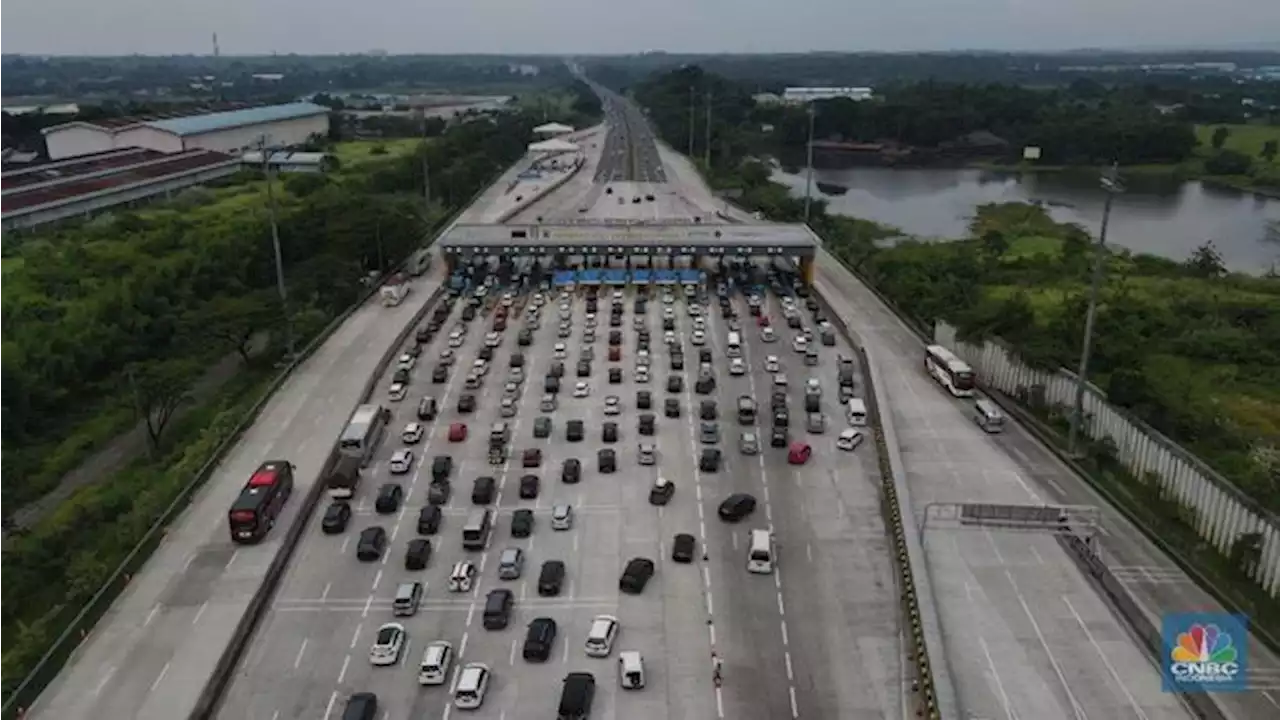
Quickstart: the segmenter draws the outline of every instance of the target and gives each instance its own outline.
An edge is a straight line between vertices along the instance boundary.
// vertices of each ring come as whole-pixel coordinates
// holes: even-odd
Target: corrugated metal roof
[[[139,182],[154,181],[233,161],[232,157],[224,154],[205,150],[193,150],[168,156],[165,160],[144,165],[119,168],[111,174],[81,179],[71,178],[65,183],[26,190],[19,189],[5,195],[0,202],[4,214],[28,212],[43,205]]]
[[[317,104],[306,102],[292,103],[186,117],[146,122],[145,125],[181,136],[194,135],[250,125],[300,118],[327,113],[328,109]]]

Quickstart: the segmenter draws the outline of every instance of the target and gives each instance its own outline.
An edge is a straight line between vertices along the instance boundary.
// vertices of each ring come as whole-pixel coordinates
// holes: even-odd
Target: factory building
[[[140,148],[165,153],[177,153],[201,150],[238,155],[257,146],[264,135],[273,147],[287,147],[304,143],[315,134],[327,135],[329,129],[329,109],[306,101],[285,104],[162,118],[118,118],[93,122],[77,121],[54,126],[43,130],[50,160],[58,160],[128,148]]]

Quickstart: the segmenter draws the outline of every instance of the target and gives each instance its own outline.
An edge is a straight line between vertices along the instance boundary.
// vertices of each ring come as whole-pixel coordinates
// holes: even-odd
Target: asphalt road
[[[296,498],[287,505],[277,529],[260,545],[238,546],[230,542],[226,521],[227,508],[251,473],[264,459],[285,458],[297,465],[295,496],[300,499],[310,488],[360,394],[364,382],[391,343],[439,284],[441,270],[437,266],[430,275],[414,282],[413,290],[402,305],[388,309],[373,301],[356,312],[284,384],[171,529],[165,541],[29,711],[27,717],[60,720],[100,720],[105,717],[168,720],[188,714],[264,575],[301,503]]]
[[[1172,695],[1161,692],[1159,670],[1051,536],[951,529],[926,530],[925,545],[940,607],[944,640],[962,709],[972,717],[1099,718],[1174,718],[1188,715]],[[818,266],[817,286],[876,356],[886,383],[882,405],[892,411],[917,515],[931,502],[1063,503],[1101,506],[1103,515],[1102,555],[1158,624],[1162,613],[1216,608],[1217,604],[1132,526],[1016,423],[1001,434],[987,436],[970,421],[968,404],[945,393],[922,369],[922,343],[866,288],[823,253]],[[1274,656],[1254,640],[1249,646],[1253,692],[1218,694],[1227,716],[1239,719],[1273,717],[1280,711],[1280,672]]]
[[[408,401],[390,405],[397,416],[374,469],[359,491],[357,518],[344,536],[326,536],[313,526],[224,704],[222,718],[335,718],[351,692],[374,691],[391,717],[448,717],[448,687],[418,687],[415,668],[425,644],[441,639],[453,642],[462,662],[486,662],[495,676],[479,718],[542,718],[556,703],[559,679],[568,671],[592,670],[599,681],[596,716],[604,719],[850,717],[862,712],[900,714],[899,648],[891,568],[877,508],[874,456],[843,454],[833,448],[834,434],[815,437],[816,456],[804,469],[787,466],[782,450],[766,448],[760,457],[741,456],[736,447],[739,426],[730,416],[739,395],[767,393],[763,356],[778,353],[796,383],[813,373],[828,387],[826,411],[838,427],[834,355],[848,348],[823,348],[823,365],[807,374],[784,343],[747,342],[748,376],[728,376],[723,345],[728,334],[718,314],[708,322],[719,382],[716,394],[726,464],[716,474],[698,471],[694,414],[700,399],[688,384],[680,394],[681,418],[662,417],[670,355],[660,341],[661,303],[652,302],[646,320],[654,333],[652,382],[634,383],[634,319],[628,290],[622,363],[606,363],[608,328],[598,329],[588,398],[571,398],[586,316],[582,299],[573,302],[574,336],[557,339],[554,306],[545,310],[533,346],[524,349],[529,373],[514,423],[513,448],[542,447],[543,465],[533,472],[519,467],[518,455],[500,469],[487,465],[487,430],[498,417],[496,395],[515,345],[513,329],[506,333],[477,412],[463,416],[455,410],[464,374],[456,369],[444,386],[428,383],[428,371],[442,348],[440,339],[425,352]],[[420,464],[443,452],[455,457],[455,492],[427,571],[405,572],[402,559],[426,490],[418,472],[404,480],[409,499],[400,514],[379,518],[368,512],[377,486],[390,480],[385,461],[400,444],[398,432],[424,393],[440,398],[445,409],[417,450]],[[411,643],[400,666],[375,669],[366,658],[376,627],[392,619],[389,607],[397,582],[412,578],[428,583],[427,601],[418,615],[406,621]],[[586,658],[581,647],[591,617],[616,614],[623,628],[617,648],[643,652],[650,686],[641,692],[620,691],[610,662]],[[490,473],[499,480],[498,528],[484,553],[465,552],[458,539],[473,479]],[[542,379],[560,341],[566,344],[568,371],[549,439],[532,438]],[[779,540],[780,570],[772,576],[749,575],[745,570],[746,530],[773,525]],[[538,615],[555,618],[561,630],[551,663],[531,664],[519,657],[524,626]],[[637,463],[636,395],[639,388],[654,392],[659,464],[646,468]],[[491,588],[511,587],[518,597],[511,627],[501,631],[483,630],[476,607]],[[362,527],[382,523],[395,539],[381,564],[355,560],[352,539]],[[567,588],[560,598],[540,599],[528,586],[543,561],[562,558],[569,566]],[[655,560],[658,571],[642,596],[619,595],[616,582],[627,559],[640,556]],[[762,508],[742,525],[724,526],[715,516],[716,505],[731,491],[756,493]],[[595,457],[605,420],[619,422],[619,473],[599,474]],[[450,567],[467,558],[483,568],[476,592],[453,596],[445,590]],[[695,534],[707,551],[707,561],[684,565],[669,561],[671,538],[680,531]],[[525,580],[497,580],[496,554],[513,545],[527,552]],[[511,538],[508,513],[518,507],[534,508],[539,523],[530,539]],[[676,497],[663,509],[647,504],[647,489],[659,473],[677,482]],[[576,507],[576,527],[564,533],[549,529],[548,509],[561,502]],[[683,305],[675,306],[690,379],[697,355]],[[543,477],[538,500],[519,500],[516,479],[528,471]],[[478,353],[484,325],[479,319],[457,356],[464,367]],[[580,484],[562,484],[558,470],[568,457],[581,458],[585,474]],[[566,441],[564,427],[572,417],[585,420],[589,436],[580,444]],[[447,443],[447,425],[467,421],[470,435],[463,443]],[[711,682],[712,643],[724,662],[721,692]],[[617,394],[625,409],[614,419],[603,415],[604,397]],[[625,368],[621,385],[606,384],[607,366]]]

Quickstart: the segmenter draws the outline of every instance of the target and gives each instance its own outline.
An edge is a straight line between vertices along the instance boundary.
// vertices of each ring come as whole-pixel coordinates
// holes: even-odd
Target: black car
[[[379,560],[385,548],[387,540],[387,533],[383,527],[374,526],[361,531],[358,541],[356,551],[358,560],[367,562]]]
[[[494,349],[491,347],[486,345],[481,347],[478,353],[478,358],[488,361],[492,360],[494,355]]]
[[[432,477],[434,481],[439,481],[447,479],[451,474],[453,467],[453,460],[451,455],[439,455],[434,458],[432,465]]]
[[[563,361],[554,361],[548,371],[548,376],[560,378],[559,377],[563,377],[565,370]]]
[[[566,426],[566,440],[572,442],[582,441],[584,436],[584,422],[581,420],[569,420]]]
[[[613,443],[617,442],[619,433],[618,430],[618,426],[616,422],[605,422],[602,426],[602,441],[606,443]]]
[[[427,396],[422,398],[419,403],[417,409],[417,416],[419,420],[429,421],[434,420],[438,412],[438,403],[434,397]]]
[[[430,535],[438,532],[443,515],[441,508],[437,505],[432,504],[422,507],[419,512],[417,523],[417,533],[425,535]]]
[[[561,386],[560,378],[550,375],[544,378],[544,392],[552,394],[558,394],[560,390]]]
[[[540,416],[534,420],[533,433],[534,438],[546,438],[550,436],[552,429],[552,421],[550,417],[546,416]]]
[[[621,384],[623,377],[621,368],[615,367],[610,367],[608,373],[608,382],[611,384]]]
[[[638,419],[638,431],[640,435],[647,436],[652,436],[655,432],[655,416],[651,413],[642,413]]]
[[[578,377],[588,377],[591,373],[591,365],[590,361],[585,360],[581,360],[577,363],[576,372]]]
[[[667,383],[667,391],[671,393],[678,393],[683,391],[684,384],[683,383],[683,377],[680,375],[669,375]]]
[[[535,468],[540,466],[542,458],[542,452],[540,448],[528,448],[523,451],[522,458],[522,466],[525,468]]]
[[[415,334],[415,340],[419,343],[423,343],[430,342],[434,333],[428,326],[418,328]]]
[[[452,488],[451,483],[447,480],[433,480],[428,487],[428,504],[435,506],[442,506],[448,504],[450,500]]]
[[[472,306],[469,305],[464,308],[461,316],[464,321],[469,321],[473,320],[476,316],[476,309]]]
[[[718,517],[727,522],[738,522],[751,515],[757,505],[756,497],[746,493],[736,493],[727,497],[718,507]]]
[[[392,382],[395,383],[408,384],[411,380],[411,372],[406,368],[398,368],[393,375]]]
[[[564,562],[557,560],[548,560],[543,563],[538,580],[538,594],[543,597],[559,595],[566,570]]]
[[[619,582],[619,589],[623,592],[629,594],[640,594],[643,590],[654,573],[654,562],[647,558],[633,558],[626,565]]]
[[[650,391],[645,390],[641,390],[636,392],[636,405],[637,409],[647,410],[652,408],[652,395]]]
[[[429,540],[422,538],[414,538],[407,544],[405,559],[405,570],[422,570],[426,568],[429,562],[432,551],[432,546]]]
[[[581,464],[579,460],[575,458],[570,458],[565,460],[562,466],[562,482],[569,484],[574,484],[579,482],[581,478]]]
[[[675,535],[672,546],[672,553],[671,557],[673,561],[683,563],[692,563],[696,547],[696,541],[693,535],[685,533]]]
[[[674,318],[668,317],[663,319],[663,331],[675,331],[675,322]]]
[[[517,538],[523,538],[528,537],[532,534],[534,526],[534,514],[532,510],[528,509],[518,509],[512,514],[511,527],[511,536]]]
[[[718,411],[716,403],[714,400],[703,400],[700,404],[700,419],[710,421],[718,419]]]
[[[789,446],[789,437],[786,428],[780,427],[774,427],[771,432],[771,447],[778,448],[785,448]]]
[[[672,353],[670,356],[670,369],[673,371],[679,371],[683,370],[685,366],[683,353]]]
[[[475,411],[476,405],[476,398],[474,394],[468,393],[464,393],[459,398],[457,405],[457,411],[460,413],[470,413]]]
[[[490,476],[482,476],[475,480],[471,497],[473,505],[487,505],[493,502],[496,491],[496,480]]]
[[[713,448],[704,448],[700,454],[699,463],[699,469],[705,472],[718,472],[721,458],[720,450]]]
[[[524,328],[518,333],[517,340],[518,345],[523,346],[528,346],[532,344],[533,334],[531,330],[527,328]]]
[[[525,660],[537,662],[544,662],[549,659],[557,634],[557,625],[554,619],[547,617],[538,617],[531,621],[527,629],[526,637],[523,647],[522,656]]]
[[[695,392],[705,395],[713,392],[716,386],[716,382],[713,376],[709,375],[703,375],[695,382]]]
[[[616,313],[611,315],[610,320],[610,326],[615,328],[622,326],[622,318],[621,314]]]
[[[379,514],[390,514],[398,511],[404,495],[403,488],[397,483],[386,483],[380,487],[375,500],[375,511]]]
[[[622,343],[622,335],[621,331],[615,330],[611,330],[610,332],[608,341],[610,346],[620,346]]]
[[[773,428],[785,428],[789,426],[789,412],[786,407],[781,407],[776,409],[773,415]]]
[[[540,488],[540,480],[537,475],[527,474],[520,478],[519,485],[519,497],[522,499],[537,499]]]
[[[667,398],[664,403],[664,413],[667,418],[679,418],[681,414],[679,400],[676,398]]]
[[[436,365],[432,372],[431,381],[435,384],[442,384],[448,381],[448,367],[441,365]]]
[[[598,471],[604,474],[612,473],[616,471],[616,453],[610,449],[602,449],[598,451]]]
[[[699,363],[708,363],[712,362],[712,352],[710,348],[703,347],[699,349]]]
[[[352,515],[352,511],[348,502],[332,502],[326,509],[322,521],[322,532],[326,534],[336,534],[344,532]]]

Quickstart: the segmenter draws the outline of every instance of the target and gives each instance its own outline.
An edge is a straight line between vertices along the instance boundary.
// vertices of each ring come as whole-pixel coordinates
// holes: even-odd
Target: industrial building
[[[857,101],[871,100],[873,96],[873,89],[869,87],[789,87],[784,90],[782,97],[783,102],[790,104],[801,104],[809,102],[839,98],[845,98]]]
[[[302,144],[316,134],[327,135],[329,128],[329,109],[307,102],[292,103],[173,117],[151,118],[119,118],[92,122],[76,121],[42,129],[50,159],[59,160],[126,148],[142,148],[165,153],[180,153],[199,149],[237,155],[257,146],[264,136],[273,147],[285,147]]]

